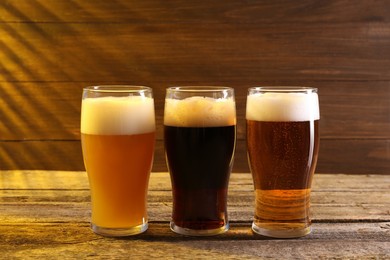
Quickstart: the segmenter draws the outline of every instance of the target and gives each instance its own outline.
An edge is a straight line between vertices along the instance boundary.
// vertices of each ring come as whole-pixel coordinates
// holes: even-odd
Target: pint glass
[[[234,92],[233,88],[219,87],[175,87],[167,89],[166,94],[164,116],[164,132],[166,159],[171,178],[173,198],[173,211],[170,226],[172,231],[184,235],[201,236],[216,235],[227,231],[229,227],[227,211],[227,197],[229,177],[232,169],[236,138],[236,114]]]
[[[247,143],[249,163],[253,177],[255,190],[255,214],[252,228],[254,232],[266,236],[284,238],[288,238],[304,236],[311,232],[309,212],[311,184],[317,161],[319,145],[319,104],[317,90],[313,88],[287,87],[258,87],[248,89],[246,113],[247,131]]]
[[[147,208],[147,188],[153,159],[155,138],[155,125],[154,102],[151,89],[147,87],[129,86],[98,86],[84,88],[81,113],[81,138],[84,162],[90,185],[92,210],[92,229],[95,233],[106,236],[123,236],[134,235],[145,231],[148,227]]]

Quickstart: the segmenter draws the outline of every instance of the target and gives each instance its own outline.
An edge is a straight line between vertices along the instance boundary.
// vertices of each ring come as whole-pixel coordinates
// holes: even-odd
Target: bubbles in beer
[[[300,121],[307,121],[318,120],[320,117],[319,112],[318,97],[317,93],[259,93],[251,95],[247,96],[246,119],[248,120],[277,122]]]
[[[119,135],[125,135],[147,133],[155,131],[154,99],[153,98],[138,96],[128,96],[126,97],[111,97],[89,98],[83,99],[82,103],[81,126],[81,133],[86,134]]]
[[[166,99],[165,108],[164,125],[170,126],[189,127],[201,127],[230,126],[236,124],[235,109],[235,102],[233,98],[225,99],[215,99],[207,97],[196,96],[180,100],[172,99]]]

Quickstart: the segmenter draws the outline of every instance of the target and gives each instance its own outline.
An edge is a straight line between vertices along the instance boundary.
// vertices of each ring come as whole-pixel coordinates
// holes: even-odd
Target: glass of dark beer
[[[311,223],[309,214],[311,185],[317,161],[319,146],[319,105],[317,89],[300,87],[257,87],[248,89],[246,112],[248,157],[251,171],[253,176],[255,191],[255,214],[252,229],[255,233],[266,236],[280,238],[289,238],[305,236],[311,232]]]
[[[171,230],[180,234],[194,236],[206,236],[220,234],[228,230],[229,226],[227,211],[227,202],[228,184],[233,162],[236,140],[236,114],[234,89],[226,87],[174,87],[166,89],[166,94],[164,114],[164,135],[166,159],[171,178],[173,198],[173,211],[170,226]]]

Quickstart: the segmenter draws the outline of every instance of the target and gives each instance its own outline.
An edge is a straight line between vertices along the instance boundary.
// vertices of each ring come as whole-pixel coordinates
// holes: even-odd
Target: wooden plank
[[[82,85],[75,83],[70,83],[66,84],[58,83],[8,83],[0,83],[0,95],[2,99],[0,114],[1,122],[0,127],[1,135],[0,140],[23,140],[50,139],[71,140],[80,139],[80,121],[82,90]]]
[[[317,167],[317,172],[360,174],[390,174],[390,142],[387,140],[366,140],[322,139],[320,145],[320,149]],[[0,142],[0,169],[5,170],[40,170],[44,169],[49,170],[84,170],[84,167],[82,158],[81,145],[79,141],[58,141],[42,140],[42,141],[8,142]],[[237,144],[233,172],[249,172],[246,148],[246,141],[238,139]],[[153,171],[167,171],[164,152],[163,141],[157,140],[156,143]]]
[[[55,192],[51,190],[37,191],[34,190],[30,191],[30,197],[26,197],[26,191],[10,190],[0,191],[1,196],[0,201],[9,205],[16,203],[31,204],[36,204],[47,203],[50,197],[50,203],[90,203],[90,196],[89,189],[85,190],[60,190]],[[312,203],[317,207],[328,206],[331,204],[350,207],[354,206],[358,207],[363,205],[378,204],[378,201],[390,201],[390,194],[387,194],[383,191],[348,191],[344,190],[335,192],[336,191],[318,191],[314,186],[312,193]],[[254,195],[252,184],[245,192],[241,191],[236,191],[235,187],[231,185],[229,188],[229,203],[231,207],[238,207],[244,203],[252,207],[254,202]],[[152,191],[149,187],[149,191],[151,192],[149,200],[152,203],[161,203],[159,206],[172,203],[171,193],[170,189],[165,191]],[[353,201],[349,200],[353,197]]]
[[[38,140],[36,141],[30,141],[24,142],[22,141],[0,142],[0,169],[5,170],[13,170],[22,169],[35,170],[39,169],[54,170],[58,169],[67,170],[84,170],[80,141],[64,141],[60,140],[54,141]]]
[[[134,1],[121,1],[109,2],[102,0],[93,0],[73,1],[59,0],[49,3],[44,0],[14,0],[1,3],[0,14],[3,21],[12,22],[55,22],[59,23],[74,22],[99,22],[154,23],[158,22],[169,23],[213,23],[218,22],[233,23],[238,20],[242,23],[285,23],[298,22],[315,23],[332,22],[336,23],[346,22],[389,21],[388,13],[389,7],[386,1],[361,1],[354,3],[346,0],[330,1],[323,3],[308,1],[300,1],[295,3],[282,1],[274,1],[265,3],[256,1],[243,3],[231,0],[219,1],[184,1],[176,0],[167,2],[158,2],[154,0]]]
[[[65,191],[84,191],[89,189],[88,178],[85,171],[58,171],[36,170],[0,170],[0,190],[9,190],[10,192],[18,190],[37,190],[46,191],[50,190]],[[380,175],[376,174],[370,175],[357,175],[343,174],[315,173],[313,180],[313,189],[319,192],[327,191],[331,192],[348,191],[388,191],[390,188],[390,177],[385,175]],[[230,187],[236,191],[250,191],[254,188],[251,174],[247,172],[245,173],[232,173],[230,177]],[[149,183],[149,189],[153,191],[171,191],[171,185],[168,172],[152,172]]]
[[[54,256],[61,258],[74,258],[83,259],[88,257],[115,258],[129,255],[133,258],[168,257],[183,259],[211,257],[215,259],[235,259],[239,258],[252,259],[289,257],[302,259],[323,258],[365,258],[370,259],[387,258],[390,253],[390,242],[387,234],[389,229],[390,222],[383,223],[313,224],[313,233],[301,239],[271,239],[253,234],[246,225],[232,225],[229,231],[217,237],[191,238],[173,234],[169,229],[168,225],[157,223],[151,223],[148,231],[138,236],[122,239],[115,239],[103,238],[92,233],[87,223],[75,224],[64,223],[42,224],[0,225],[1,238],[0,242],[0,249],[4,258],[50,258]]]
[[[273,80],[280,78],[295,80],[358,80],[362,81],[389,80],[388,70],[390,65],[389,56],[390,29],[387,23],[378,22],[367,25],[355,23],[341,24],[318,24],[304,23],[298,25],[290,24],[211,24],[157,24],[153,25],[112,23],[31,23],[0,23],[0,32],[3,36],[0,46],[3,50],[0,81],[88,81],[92,78],[96,81],[111,81],[120,79],[129,82],[137,80],[141,82],[156,76],[169,84],[172,79],[182,82],[195,82],[199,80],[212,82],[222,78],[230,82],[237,81],[237,77],[256,83],[260,80]]]
[[[85,190],[89,189],[88,179],[87,175],[85,171],[46,171],[18,170],[6,171],[2,170],[4,171],[0,171],[0,190],[8,190],[12,191],[21,190],[22,193],[25,190]],[[164,176],[158,176],[158,179],[164,179]],[[156,177],[161,174],[155,174]],[[150,182],[152,183],[152,179]]]
[[[90,199],[88,191],[67,192],[63,191],[57,192],[39,192],[31,191],[31,198],[27,197],[26,193],[22,194],[17,192],[11,197],[8,192],[0,192],[1,195],[6,197],[1,200],[0,209],[0,221],[8,223],[22,223],[26,222],[30,223],[71,222],[90,222]],[[385,202],[390,200],[390,196],[384,192],[340,192],[335,194],[334,192],[316,192],[315,189],[312,193],[311,215],[313,223],[334,222],[355,222],[364,221],[369,222],[390,221],[390,203]],[[254,204],[254,197],[253,192],[248,192],[244,194],[231,191],[228,200],[228,214],[230,222],[235,223],[249,223],[253,220]],[[148,209],[149,219],[151,222],[155,221],[170,222],[172,211],[172,202],[171,191],[165,191],[163,192],[150,192],[149,198]]]
[[[327,139],[322,141],[321,139],[319,157],[317,167],[317,171],[324,172],[329,172],[333,173],[340,172],[342,173],[371,174],[378,170],[377,173],[386,174],[390,174],[390,140],[347,140]]]

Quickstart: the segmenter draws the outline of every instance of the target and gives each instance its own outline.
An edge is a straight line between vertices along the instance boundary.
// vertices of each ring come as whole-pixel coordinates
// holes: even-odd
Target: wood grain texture
[[[84,81],[105,82],[115,80],[144,83],[155,77],[169,84],[187,84],[193,82],[207,81],[216,83],[225,82],[232,84],[246,82],[260,84],[266,80],[288,79],[292,81],[309,80],[358,80],[362,81],[389,80],[389,54],[390,30],[386,23],[360,24],[325,24],[321,27],[306,23],[296,24],[257,25],[253,24],[205,24],[201,23],[187,24],[156,24],[152,30],[147,25],[139,24],[105,23],[1,23],[0,28],[3,38],[4,67],[0,80],[8,81]],[[376,41],[369,36],[369,29],[381,35],[381,40]]]
[[[89,228],[90,211],[88,179],[85,172],[47,171],[0,171],[0,248],[3,259],[26,258],[112,258],[131,257],[143,259],[158,258],[169,258],[192,259],[196,258],[235,259],[288,258],[311,259],[315,258],[334,259],[387,259],[390,254],[390,192],[390,178],[386,175],[358,175],[326,174],[316,175],[313,182],[312,197],[313,232],[308,236],[298,239],[272,239],[253,234],[250,229],[253,213],[253,188],[251,175],[247,173],[232,174],[229,187],[229,200],[228,207],[231,226],[229,231],[219,236],[198,238],[180,236],[170,231],[169,224],[172,205],[171,188],[168,172],[152,173],[149,186],[148,207],[150,221],[148,230],[141,235],[120,239],[105,238],[94,234]]]
[[[222,235],[217,238],[194,239],[171,234],[167,224],[151,223],[149,230],[136,238],[120,239],[105,239],[92,234],[87,223],[73,225],[68,223],[46,224],[38,224],[27,227],[23,225],[0,225],[0,231],[3,239],[0,245],[3,256],[10,258],[50,258],[54,256],[58,258],[99,258],[103,259],[114,258],[125,258],[130,257],[140,259],[160,258],[169,259],[204,259],[208,258],[219,259],[278,259],[282,258],[301,259],[311,259],[315,258],[326,259],[387,259],[390,253],[389,249],[390,243],[387,237],[389,221],[382,223],[354,224],[334,224],[330,227],[325,224],[314,224],[315,232],[307,237],[299,240],[274,240],[254,235],[247,227],[239,224],[233,225],[228,233]]]
[[[31,223],[41,223],[79,221],[88,222],[90,213],[90,201],[88,181],[86,172],[30,171],[2,171],[0,186],[0,221],[10,221],[14,223],[24,222]],[[315,223],[331,222],[378,221],[390,221],[390,195],[388,191],[390,187],[390,177],[386,175],[368,175],[364,176],[335,174],[319,174],[314,177],[312,192],[312,218]],[[230,178],[228,203],[229,211],[229,217],[232,222],[249,222],[253,216],[254,195],[252,176],[248,173],[235,173]],[[172,199],[170,179],[168,172],[152,172],[149,187],[149,208],[150,222],[169,222],[171,217]]]
[[[245,153],[245,108],[247,88],[260,85],[301,85],[317,87],[320,95],[321,127],[322,144],[318,172],[375,173],[390,174],[390,40],[390,6],[387,0],[362,0],[355,2],[343,0],[321,2],[317,1],[214,1],[147,1],[61,0],[52,1],[36,0],[0,1],[0,158],[0,169],[47,169],[82,170],[82,161],[78,147],[81,96],[82,86],[102,84],[133,84],[153,87],[156,103],[157,143],[162,142],[162,123],[165,87],[179,85],[227,85],[236,89],[239,146],[235,172],[248,171]],[[161,171],[166,169],[161,145],[157,145],[155,170]],[[55,158],[46,159],[41,154],[52,154]]]
[[[224,22],[235,23],[239,22],[256,24],[263,23],[268,24],[276,22],[281,23],[299,22],[304,23],[319,23],[330,22],[334,23],[357,22],[390,22],[388,15],[389,8],[386,1],[360,1],[355,3],[347,0],[329,1],[322,3],[307,1],[298,1],[294,3],[287,1],[260,2],[256,1],[243,3],[232,0],[219,1],[212,2],[205,0],[193,2],[177,0],[166,2],[158,2],[154,0],[132,1],[113,0],[112,2],[91,0],[77,1],[58,0],[53,3],[48,3],[43,0],[14,0],[3,2],[0,11],[0,15],[5,21],[22,22],[30,21],[37,22],[76,22],[93,23],[102,22],[142,23],[146,21],[151,24],[166,23],[220,23]],[[159,13],[158,19],[153,15]],[[365,15],[361,14],[363,10]]]

